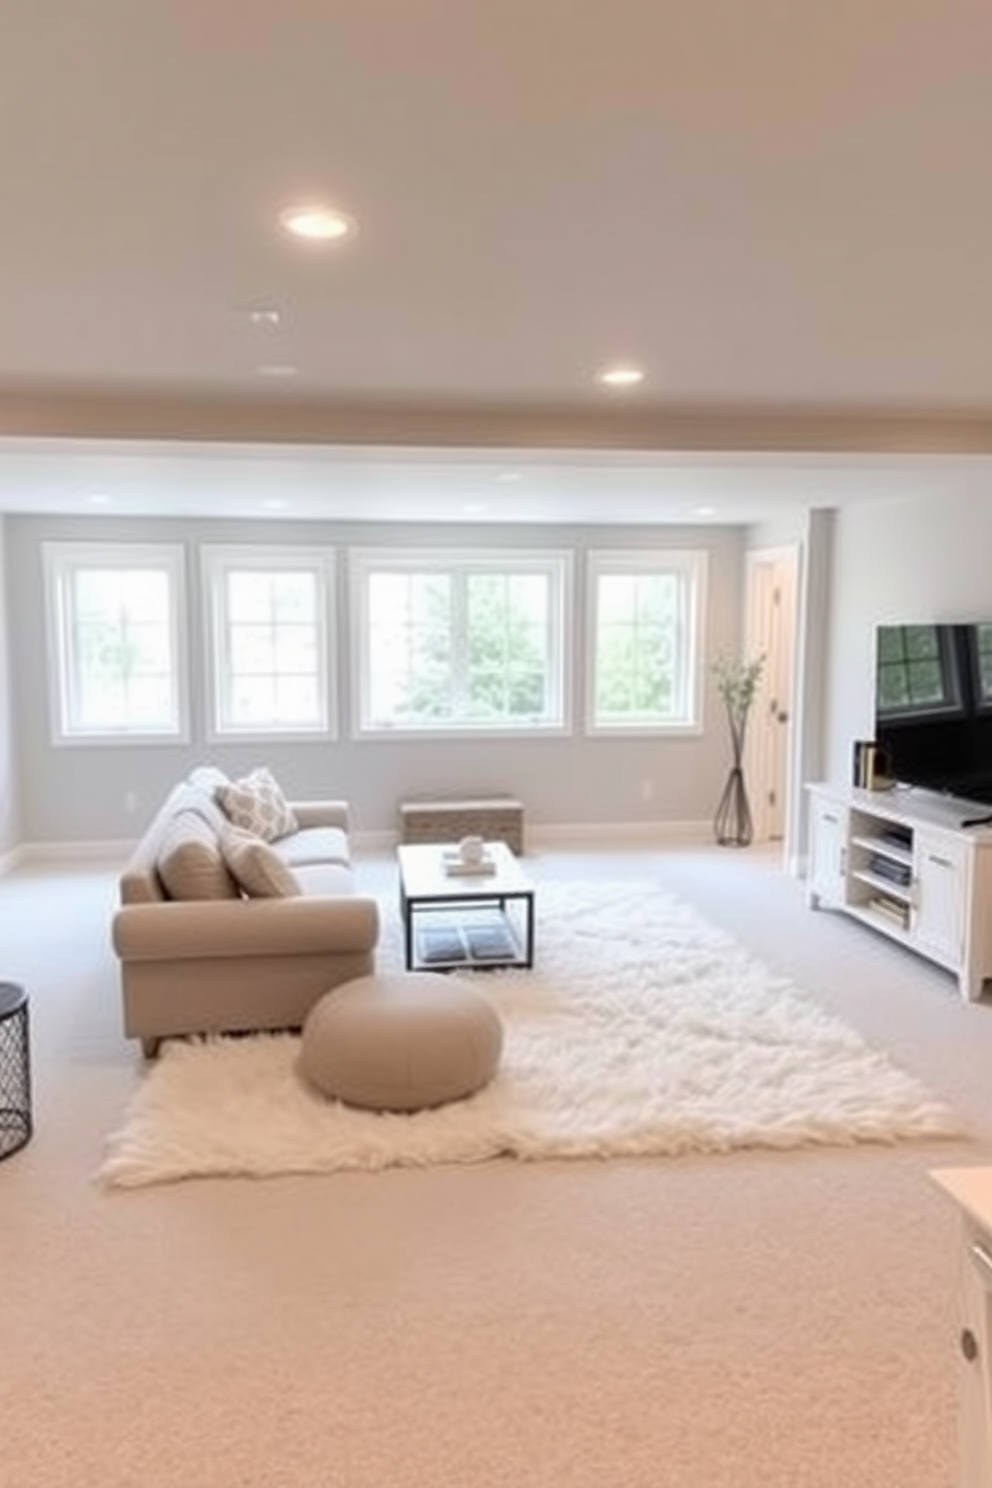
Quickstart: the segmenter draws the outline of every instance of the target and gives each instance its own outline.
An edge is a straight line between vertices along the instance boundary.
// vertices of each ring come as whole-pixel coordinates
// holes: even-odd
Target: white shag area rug
[[[415,1114],[372,1113],[348,1108],[313,1093],[295,1073],[300,1038],[289,1034],[169,1042],[143,1076],[120,1129],[110,1138],[100,1177],[110,1186],[131,1187],[191,1177],[306,1173],[480,1161],[507,1154],[524,1160],[722,1152],[747,1147],[791,1148],[962,1135],[962,1128],[949,1109],[918,1082],[685,904],[646,881],[540,883],[537,888],[536,969],[470,973],[498,1007],[506,1029],[500,1071],[490,1086],[466,1100]],[[391,970],[399,965],[395,906],[383,902],[387,934],[378,963]]]

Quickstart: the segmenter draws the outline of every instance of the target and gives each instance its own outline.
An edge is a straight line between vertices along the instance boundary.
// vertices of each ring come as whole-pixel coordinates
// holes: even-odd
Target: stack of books
[[[442,855],[442,861],[445,873],[455,876],[463,875],[467,876],[493,874],[496,870],[496,862],[489,854],[484,854],[482,858],[472,860],[462,857],[457,848],[449,850],[445,850]]]
[[[883,895],[879,894],[871,897],[868,901],[868,908],[875,914],[893,923],[899,928],[904,930],[908,929],[909,919],[909,909],[907,905],[902,904]]]

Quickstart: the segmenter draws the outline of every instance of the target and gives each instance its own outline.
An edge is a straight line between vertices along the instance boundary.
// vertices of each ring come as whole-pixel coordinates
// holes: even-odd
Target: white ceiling
[[[335,0],[35,0],[5,9],[0,68],[0,509],[77,510],[89,495],[112,495],[112,509],[257,513],[261,500],[286,499],[288,514],[577,520],[688,520],[711,504],[723,520],[756,520],[788,505],[883,497],[940,479],[988,491],[985,455],[992,454],[992,194],[986,188],[992,121],[992,9],[987,0],[613,0],[407,0],[395,5]],[[344,206],[360,224],[354,239],[327,249],[289,241],[276,224],[282,207],[314,198]],[[603,393],[593,373],[618,357],[643,364],[647,380],[631,394]],[[252,325],[249,309],[278,308],[279,325]],[[906,462],[914,450],[969,459]],[[293,365],[296,376],[271,379],[259,367]]]

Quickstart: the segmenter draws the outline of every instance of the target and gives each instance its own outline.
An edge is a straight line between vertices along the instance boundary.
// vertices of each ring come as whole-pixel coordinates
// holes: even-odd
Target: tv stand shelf
[[[880,792],[816,783],[810,786],[810,830],[808,864],[808,901],[811,908],[829,908],[841,911],[951,971],[957,978],[963,998],[977,1002],[992,971],[992,831],[986,826],[963,826],[983,813],[975,804],[906,788]]]

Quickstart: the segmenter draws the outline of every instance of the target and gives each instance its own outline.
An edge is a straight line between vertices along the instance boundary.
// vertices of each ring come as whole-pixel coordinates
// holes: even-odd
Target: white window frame
[[[587,555],[586,615],[585,734],[603,737],[688,736],[701,734],[704,690],[704,621],[707,599],[708,556],[704,550],[648,548],[637,550],[592,550]],[[599,587],[601,576],[677,574],[688,585],[679,648],[682,662],[685,699],[682,718],[674,720],[600,721],[596,715]]]
[[[207,742],[217,744],[241,740],[263,739],[276,742],[337,737],[336,594],[336,551],[328,547],[280,546],[272,547],[255,544],[204,545],[200,549],[205,645],[205,713]],[[223,713],[225,660],[224,643],[226,629],[224,580],[229,572],[252,570],[267,572],[306,570],[317,578],[319,598],[317,616],[318,682],[320,689],[320,717],[311,727],[289,728],[282,725],[237,726],[226,720]]]
[[[42,545],[45,604],[50,736],[54,746],[80,746],[188,744],[190,735],[185,549],[181,543],[51,542]],[[73,724],[74,699],[79,693],[74,657],[71,579],[77,571],[92,569],[151,569],[164,571],[170,583],[170,640],[175,669],[176,713],[175,726],[167,729],[144,729],[132,727],[85,729]]]
[[[561,738],[571,735],[571,691],[572,657],[571,630],[573,561],[571,552],[558,550],[512,549],[489,550],[443,549],[356,549],[349,551],[351,699],[352,738],[365,740],[406,739]],[[549,651],[550,663],[551,717],[546,721],[527,720],[517,724],[453,722],[428,727],[375,723],[368,715],[371,670],[368,583],[370,575],[384,571],[404,573],[442,572],[451,574],[528,573],[547,575],[551,586]]]

